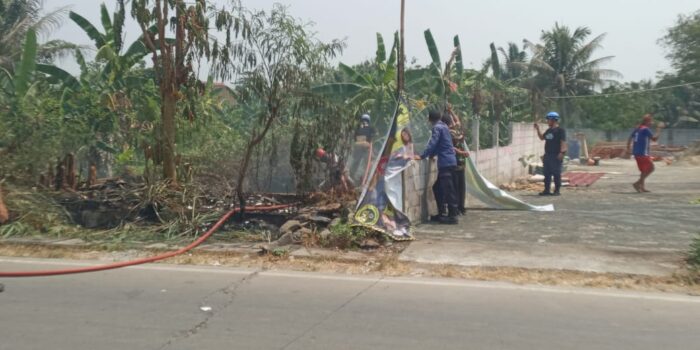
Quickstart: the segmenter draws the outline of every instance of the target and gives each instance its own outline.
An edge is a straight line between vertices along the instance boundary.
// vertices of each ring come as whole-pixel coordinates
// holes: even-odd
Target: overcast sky
[[[653,79],[658,71],[671,70],[663,49],[657,41],[675,21],[679,14],[689,14],[700,9],[698,0],[593,0],[581,1],[559,0],[501,0],[479,1],[455,0],[406,0],[406,55],[409,60],[415,57],[420,65],[431,61],[423,36],[423,30],[430,28],[440,49],[442,61],[446,61],[452,48],[452,39],[455,34],[460,36],[465,63],[468,67],[479,67],[490,54],[489,45],[492,41],[498,46],[507,46],[508,41],[522,45],[523,38],[537,42],[542,31],[550,28],[557,22],[571,27],[588,26],[593,32],[591,38],[599,34],[608,33],[596,57],[611,55],[616,57],[607,67],[623,73],[623,81]],[[399,27],[400,0],[243,0],[244,7],[270,9],[273,3],[287,4],[294,16],[314,23],[320,40],[345,39],[348,46],[339,60],[345,63],[354,64],[372,58],[376,50],[376,33],[380,32],[384,37],[387,45],[391,45],[393,32]],[[45,7],[51,9],[68,5],[100,28],[98,0],[45,0]],[[52,37],[85,44],[90,43],[89,38],[69,19]],[[133,22],[127,22],[127,43],[136,38],[140,32]],[[72,71],[77,71],[75,64],[67,60],[59,64]],[[106,0],[111,13],[114,9],[115,0]]]

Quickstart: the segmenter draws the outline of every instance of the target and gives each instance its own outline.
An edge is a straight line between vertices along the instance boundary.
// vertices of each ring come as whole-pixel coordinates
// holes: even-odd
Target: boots
[[[453,224],[458,224],[458,219],[459,211],[457,207],[455,205],[454,207],[450,206],[448,212],[448,216],[444,216],[442,217],[440,222],[443,224],[450,224],[455,225]]]

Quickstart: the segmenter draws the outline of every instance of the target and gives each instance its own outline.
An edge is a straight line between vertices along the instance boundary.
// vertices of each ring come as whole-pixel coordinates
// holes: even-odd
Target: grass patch
[[[691,268],[696,270],[700,270],[700,234],[697,234],[690,245],[690,249],[688,255],[687,262]]]
[[[355,248],[359,248],[361,246],[362,242],[367,236],[367,232],[362,228],[354,227],[347,223],[339,223],[339,224],[329,227],[331,234],[320,243],[325,247],[334,247],[343,250]]]

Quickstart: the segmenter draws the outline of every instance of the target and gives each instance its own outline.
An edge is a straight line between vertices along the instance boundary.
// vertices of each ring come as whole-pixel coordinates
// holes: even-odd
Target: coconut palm
[[[610,62],[613,56],[593,58],[595,51],[601,48],[601,44],[606,34],[599,35],[587,42],[592,30],[586,27],[578,27],[572,32],[570,28],[557,23],[551,30],[542,32],[541,42],[536,44],[525,40],[525,47],[531,51],[532,56],[528,65],[531,75],[525,85],[531,92],[531,96],[540,103],[542,96],[562,97],[576,95],[593,93],[593,89],[614,81],[612,79],[622,76],[618,71],[602,68],[606,63]],[[566,116],[569,105],[565,99],[559,99],[559,108]]]
[[[526,62],[527,64],[527,53],[519,48],[517,44],[510,42],[509,41],[507,50],[502,47],[497,48],[501,55],[503,64],[500,69],[501,73],[501,80],[508,81],[516,81],[523,78],[527,75]]]
[[[0,67],[10,72],[15,70],[14,64],[19,61],[27,33],[32,28],[39,36],[48,34],[60,26],[62,17],[67,11],[67,6],[51,11],[44,15],[40,14],[43,7],[44,0],[0,0]],[[43,62],[48,62],[55,58],[73,53],[79,46],[60,40],[52,40],[37,46],[37,58]]]

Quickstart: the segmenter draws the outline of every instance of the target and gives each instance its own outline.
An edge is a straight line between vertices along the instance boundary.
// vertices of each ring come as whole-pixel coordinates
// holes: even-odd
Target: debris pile
[[[598,157],[601,159],[624,158],[629,158],[629,156],[626,152],[627,148],[627,142],[600,142],[595,145],[591,151],[591,157]],[[686,150],[686,147],[660,145],[652,145],[650,151],[652,157],[656,160],[673,157]]]
[[[686,150],[676,156],[679,163],[687,164],[692,165],[700,165],[700,140],[699,140],[688,146]]]
[[[263,251],[273,249],[277,247],[295,244],[302,244],[306,246],[314,246],[319,244],[321,240],[327,239],[331,235],[330,227],[340,223],[345,210],[343,205],[339,202],[323,202],[310,206],[302,207],[291,219],[286,221],[274,231],[270,237],[275,241],[262,246]]]

